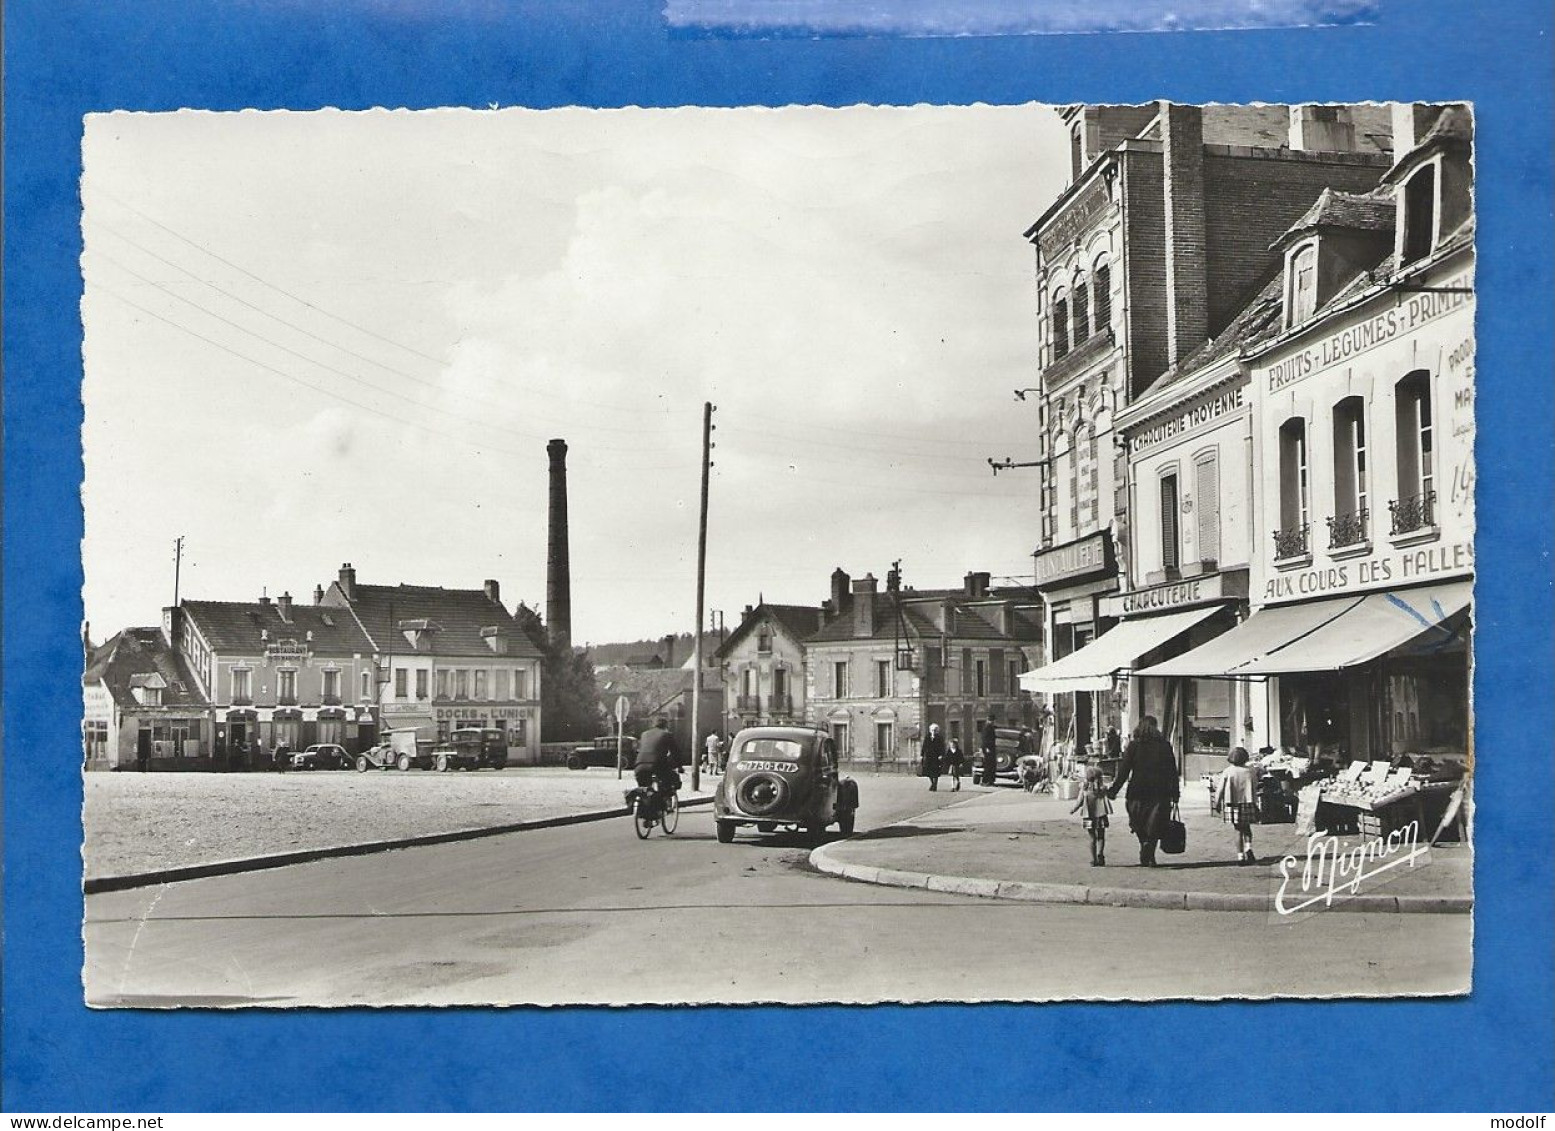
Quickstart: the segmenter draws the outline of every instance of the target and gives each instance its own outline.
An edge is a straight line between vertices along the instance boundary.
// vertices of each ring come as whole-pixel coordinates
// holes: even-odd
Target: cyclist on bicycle
[[[661,798],[675,793],[681,783],[678,772],[681,766],[680,756],[666,717],[660,716],[655,721],[653,727],[643,733],[639,739],[634,774],[639,787],[657,786]]]

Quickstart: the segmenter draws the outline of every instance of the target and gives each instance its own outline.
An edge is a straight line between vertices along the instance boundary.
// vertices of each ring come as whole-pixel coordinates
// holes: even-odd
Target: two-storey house
[[[731,733],[744,726],[787,723],[805,718],[805,641],[822,626],[822,610],[815,606],[770,604],[762,600],[756,607],[746,606],[739,624],[715,654],[723,670],[726,693],[727,728]]]
[[[134,769],[143,763],[148,769],[202,769],[210,767],[214,733],[209,706],[182,657],[173,649],[160,626],[128,628],[87,652],[83,678],[83,732],[85,765],[88,770]]]
[[[289,593],[277,598],[246,602],[188,600],[164,610],[164,629],[214,711],[214,754],[238,765],[261,750],[270,755],[282,743],[295,751],[315,742],[333,742],[355,752],[376,740],[374,647],[349,612],[294,602]]]
[[[542,652],[537,643],[501,602],[498,581],[488,579],[480,589],[449,589],[433,586],[363,584],[357,581],[355,569],[347,562],[321,598],[322,607],[353,618],[377,658],[374,697],[384,728],[423,730],[429,737],[446,738],[453,729],[472,727],[504,731],[511,761],[538,763],[540,750]]]

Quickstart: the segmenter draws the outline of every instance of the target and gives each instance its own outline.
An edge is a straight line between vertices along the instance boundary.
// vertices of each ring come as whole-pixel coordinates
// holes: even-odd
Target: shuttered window
[[[1161,557],[1163,570],[1179,568],[1180,560],[1178,482],[1176,473],[1161,476],[1160,485],[1160,513],[1162,544]]]
[[[1207,561],[1220,561],[1220,503],[1218,469],[1218,459],[1214,452],[1198,459],[1195,467],[1198,558]]]

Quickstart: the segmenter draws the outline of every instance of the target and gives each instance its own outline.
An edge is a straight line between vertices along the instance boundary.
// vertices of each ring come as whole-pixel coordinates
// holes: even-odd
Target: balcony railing
[[[760,703],[759,696],[742,694],[737,696],[736,703],[738,710],[755,712],[760,710]]]
[[[1368,528],[1369,509],[1364,506],[1352,512],[1336,515],[1327,519],[1329,534],[1328,548],[1332,550],[1354,546],[1366,541]]]
[[[339,706],[343,703],[340,694],[324,694],[321,698],[322,705],[327,706]]]
[[[1432,490],[1394,500],[1389,503],[1391,518],[1391,535],[1395,536],[1402,535],[1433,526],[1435,521],[1434,506],[1436,499],[1436,492]]]
[[[788,694],[771,694],[768,700],[768,713],[773,716],[786,716],[792,713],[792,700]]]
[[[1273,532],[1276,560],[1303,557],[1309,553],[1309,544],[1310,524],[1304,523],[1297,526]]]
[[[232,706],[251,706],[253,702],[252,694],[244,693],[242,694],[234,694],[232,698]]]

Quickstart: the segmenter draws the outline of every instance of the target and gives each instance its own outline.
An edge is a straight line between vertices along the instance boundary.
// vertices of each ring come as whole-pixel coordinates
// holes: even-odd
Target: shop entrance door
[[[1086,749],[1091,742],[1094,717],[1093,706],[1094,696],[1090,693],[1075,693],[1075,726],[1076,742],[1074,753],[1078,755]]]

